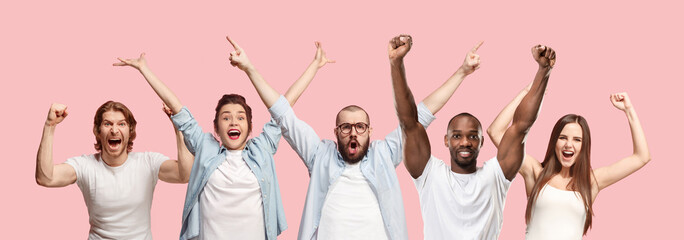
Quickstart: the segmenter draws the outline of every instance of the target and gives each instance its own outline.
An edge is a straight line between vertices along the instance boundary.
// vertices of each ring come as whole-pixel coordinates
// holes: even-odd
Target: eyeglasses
[[[352,127],[356,129],[357,134],[361,134],[367,131],[369,125],[363,122],[359,122],[354,124],[348,123],[343,123],[337,126],[337,127],[341,133],[346,134],[350,134],[352,130]]]

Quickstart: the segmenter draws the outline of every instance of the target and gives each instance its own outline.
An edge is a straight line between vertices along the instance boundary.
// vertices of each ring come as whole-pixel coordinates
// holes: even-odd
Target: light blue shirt
[[[297,118],[289,103],[270,108],[272,116],[281,128],[283,136],[300,157],[308,169],[310,178],[306,199],[299,230],[298,239],[303,240],[314,239],[320,222],[323,205],[330,187],[342,173],[346,164],[338,150],[335,142],[331,140],[321,140],[316,133],[309,125]],[[403,159],[403,141],[401,129],[397,128],[386,136],[384,140],[376,140],[371,143],[366,156],[360,161],[360,170],[369,183],[377,199],[384,224],[390,239],[408,239],[407,229],[402,196],[395,169]],[[422,102],[418,106],[419,120],[426,128],[435,118]]]
[[[179,113],[171,117],[175,126],[183,133],[188,150],[194,154],[195,158],[190,176],[184,205],[180,238],[182,240],[190,239],[198,236],[200,231],[200,210],[199,197],[210,177],[227,156],[227,149],[209,133],[204,132],[186,107],[183,107]],[[241,155],[258,180],[262,197],[266,237],[275,240],[278,235],[287,228],[285,216],[276,174],[273,155],[275,154],[282,133],[274,121],[272,120],[264,125],[263,131],[259,136],[248,140]],[[283,108],[290,106],[285,98],[281,98],[271,108]]]

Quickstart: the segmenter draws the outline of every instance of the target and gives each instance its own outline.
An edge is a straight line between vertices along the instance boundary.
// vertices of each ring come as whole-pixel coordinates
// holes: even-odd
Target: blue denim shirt
[[[180,239],[185,240],[199,236],[201,219],[199,197],[211,175],[226,158],[227,149],[209,133],[202,132],[202,129],[186,107],[183,107],[179,113],[171,117],[174,124],[184,135],[186,146],[195,157],[187,189],[183,212]],[[259,136],[248,140],[241,155],[258,180],[261,191],[267,239],[275,240],[278,235],[287,228],[285,216],[276,174],[273,155],[275,154],[282,133],[274,120],[272,120],[264,125],[263,131]],[[272,108],[282,108],[290,105],[284,97],[277,101]]]
[[[330,186],[335,182],[342,173],[346,164],[338,150],[335,142],[331,140],[321,140],[313,129],[306,123],[298,119],[289,104],[270,108],[272,116],[281,128],[283,136],[300,157],[308,169],[310,176],[310,180],[298,235],[298,239],[303,240],[315,239],[321,216],[323,205]],[[401,129],[397,128],[386,136],[384,140],[376,140],[371,143],[366,156],[360,161],[360,169],[377,198],[383,220],[390,239],[408,239],[407,229],[402,196],[395,169],[401,162],[403,158],[403,141]],[[435,118],[422,102],[418,106],[419,120],[426,128]]]

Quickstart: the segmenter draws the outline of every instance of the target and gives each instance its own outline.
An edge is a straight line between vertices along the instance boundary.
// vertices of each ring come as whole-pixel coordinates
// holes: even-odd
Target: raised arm
[[[511,122],[516,109],[522,100],[526,95],[529,91],[532,84],[533,83],[529,83],[525,88],[520,91],[516,97],[507,104],[497,116],[491,124],[487,129],[487,133],[489,136],[493,144],[498,148],[500,141]]]
[[[71,165],[64,163],[55,165],[53,162],[53,138],[56,125],[63,121],[68,114],[66,105],[55,103],[53,103],[50,108],[43,130],[42,136],[37,155],[35,176],[37,184],[46,187],[63,187],[72,184],[76,181],[77,177],[75,169]]]
[[[230,53],[230,59],[231,65],[237,67],[245,72],[254,86],[263,102],[267,108],[271,108],[280,95],[261,75],[256,69],[247,56],[246,52],[235,42],[228,37],[226,37],[235,50]],[[307,68],[300,78],[289,88],[285,95],[286,98],[292,107],[312,80],[318,70],[326,64],[334,62],[328,59],[323,51],[319,42],[316,42],[317,51],[314,60]]]
[[[435,114],[443,107],[463,81],[465,77],[471,74],[480,67],[480,56],[476,52],[483,43],[481,41],[468,52],[462,64],[452,76],[427,97],[423,101],[423,102],[433,115]]]
[[[412,146],[403,148],[404,162],[407,169],[413,178],[418,178],[422,173],[430,157],[431,151],[428,137],[424,127],[418,122],[418,116],[417,107],[410,89],[407,84],[404,64],[403,59],[411,48],[412,44],[412,38],[408,35],[400,35],[389,41],[388,48],[388,52],[390,63],[392,83],[396,109],[400,125],[405,141],[405,146]]]
[[[335,60],[329,60],[323,50],[320,42],[315,42],[316,49],[316,53],[314,59],[297,81],[293,83],[284,95],[292,107],[304,91],[308,86],[314,77],[318,70],[324,66],[328,63],[335,63]]]
[[[161,164],[158,176],[160,180],[171,183],[188,183],[194,161],[194,157],[185,145],[183,134],[177,129],[173,123],[175,133],[177,148],[177,154],[178,160],[167,160]],[[162,109],[167,115],[169,117],[173,114],[171,109],[164,103]]]
[[[160,80],[156,76],[149,68],[144,57],[146,53],[142,53],[139,58],[135,59],[126,59],[118,58],[119,62],[112,64],[115,66],[130,66],[138,70],[144,77],[155,92],[161,99],[171,110],[173,114],[177,114],[181,110],[182,106],[181,102],[171,90]]]
[[[502,137],[512,120],[515,111],[519,104],[529,91],[532,84],[532,82],[522,89],[519,93],[511,102],[507,104],[501,112],[500,112],[486,131],[494,145],[498,148]],[[528,195],[530,194],[536,181],[537,173],[539,173],[542,167],[540,162],[529,154],[525,154],[522,165],[520,168],[519,173],[522,175],[525,182],[526,191]]]
[[[651,156],[648,147],[644,132],[635,110],[627,94],[628,93],[617,93],[610,96],[611,103],[618,109],[625,113],[631,130],[633,149],[633,154],[617,162],[605,167],[598,168],[594,172],[599,189],[599,191],[613,184],[640,169],[651,160]]]
[[[508,180],[512,180],[522,165],[525,153],[525,144],[526,136],[533,124],[536,120],[546,88],[549,78],[551,70],[554,65],[556,60],[555,52],[549,47],[538,45],[532,48],[532,54],[539,67],[529,91],[523,98],[514,113],[511,126],[505,131],[498,148],[497,157],[504,174]]]

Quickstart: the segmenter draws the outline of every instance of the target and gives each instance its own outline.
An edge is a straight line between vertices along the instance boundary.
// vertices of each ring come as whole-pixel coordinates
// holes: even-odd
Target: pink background
[[[415,44],[406,60],[408,81],[417,100],[424,98],[458,68],[467,50],[480,40],[486,41],[480,50],[483,67],[467,79],[428,130],[435,156],[448,160],[448,152],[442,143],[448,118],[461,111],[472,112],[488,127],[501,108],[531,81],[537,68],[528,49],[539,42],[555,48],[558,58],[540,117],[529,136],[528,152],[541,159],[554,121],[568,112],[586,116],[593,131],[593,167],[602,167],[632,153],[631,140],[626,117],[608,102],[609,93],[628,91],[645,128],[653,159],[646,167],[600,193],[594,206],[596,216],[587,239],[657,239],[680,235],[682,205],[681,186],[673,184],[684,167],[671,137],[683,134],[674,124],[683,118],[676,97],[681,90],[682,4],[659,0],[642,3],[582,1],[552,4],[546,2],[462,3],[365,1],[246,3],[218,3],[182,4],[165,1],[82,1],[12,1],[0,7],[2,30],[0,54],[4,132],[1,145],[5,157],[4,172],[1,176],[4,238],[37,239],[82,239],[88,235],[88,215],[82,196],[76,184],[58,190],[39,187],[34,181],[35,156],[47,110],[53,101],[66,104],[71,115],[57,128],[54,147],[55,162],[60,163],[73,156],[93,152],[92,117],[98,106],[111,98],[131,107],[139,123],[135,151],[156,151],[175,158],[175,145],[171,124],[160,110],[161,102],[140,75],[131,68],[111,67],[116,57],[135,57],[144,50],[151,68],[186,104],[205,129],[210,129],[215,103],[223,93],[242,93],[255,111],[254,126],[259,131],[269,115],[244,73],[228,65],[227,53],[232,50],[223,37],[229,33],[245,50],[266,79],[280,92],[284,92],[309,64],[315,52],[313,41],[319,40],[335,63],[324,67],[294,109],[307,122],[324,138],[333,138],[334,116],[342,106],[358,103],[370,113],[374,130],[373,139],[380,139],[398,125],[393,104],[386,47],[388,39],[400,33],[412,34]],[[279,238],[296,239],[309,178],[302,162],[283,140],[276,155],[278,175],[289,228]],[[152,231],[156,239],[173,239],[178,236],[186,185],[158,183],[152,209]],[[521,178],[517,176],[508,194],[501,239],[521,239],[524,235],[525,196]],[[417,192],[402,164],[397,170],[404,197],[410,239],[422,239],[422,223]],[[479,159],[480,165],[496,153],[487,137]]]

